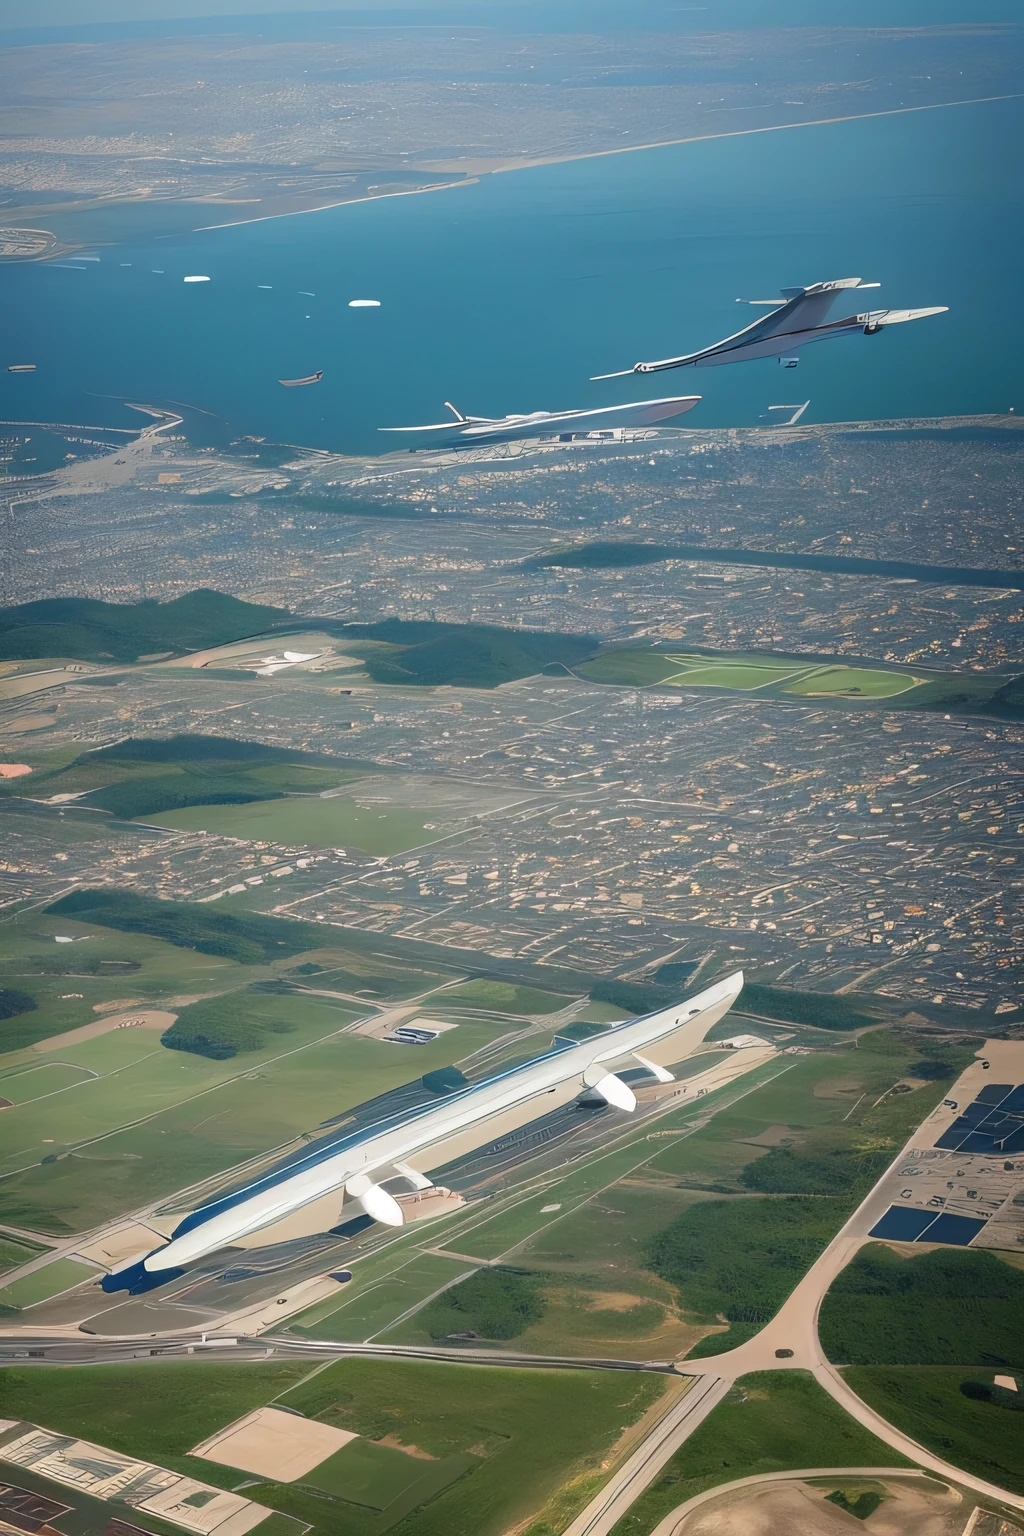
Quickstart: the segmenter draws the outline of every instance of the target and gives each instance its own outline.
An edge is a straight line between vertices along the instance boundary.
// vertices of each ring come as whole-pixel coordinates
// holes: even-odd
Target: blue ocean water
[[[687,426],[756,425],[770,404],[811,400],[808,422],[1024,410],[1024,328],[1018,291],[1024,217],[1015,148],[1022,138],[1024,102],[1012,100],[711,140],[488,176],[474,185],[105,249],[82,272],[42,263],[2,268],[5,324],[1,362],[35,362],[35,375],[0,375],[0,418],[128,424],[122,401],[181,401],[205,413],[211,439],[240,432],[345,452],[384,452],[395,444],[375,428],[441,420],[444,399],[479,414],[592,406],[668,394],[702,394]],[[862,302],[897,307],[949,304],[951,313],[878,335],[811,346],[794,372],[770,361],[593,383],[588,376],[708,344],[764,313],[736,303],[736,298],[770,298],[782,287],[853,275],[883,284]],[[323,368],[321,385],[286,391],[276,381]],[[380,299],[380,309],[350,309],[352,297]],[[197,204],[197,221],[226,214]],[[208,283],[184,284],[187,274],[209,275]]]

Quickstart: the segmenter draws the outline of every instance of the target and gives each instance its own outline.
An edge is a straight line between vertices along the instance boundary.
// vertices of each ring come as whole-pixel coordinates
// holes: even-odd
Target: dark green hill
[[[226,594],[201,588],[169,602],[144,601],[137,604],[113,604],[85,598],[48,599],[0,610],[0,658],[18,660],[54,656],[88,660],[135,661],[139,656],[164,651],[180,652],[224,644],[258,634],[292,619],[288,611],[245,602]]]
[[[272,747],[261,743],[201,734],[179,733],[167,738],[135,737],[80,755],[71,766],[84,763],[104,762],[133,763],[137,762],[170,763],[207,761],[257,763],[292,763],[327,764],[332,760],[320,754],[294,749]]]
[[[431,686],[491,687],[537,673],[552,663],[571,665],[594,653],[598,643],[593,637],[485,626],[389,620],[374,624],[344,626],[345,637],[375,640],[403,648],[400,653],[368,655],[364,664],[376,681]]]
[[[862,1028],[877,1022],[883,1015],[875,1011],[872,998],[859,997],[855,1000],[833,994],[806,992],[754,983],[746,983],[735,1006],[736,1011],[745,1011],[768,1018],[842,1032]]]
[[[592,541],[548,551],[523,561],[523,569],[534,570],[547,567],[585,569],[625,568],[673,560],[698,561],[841,574],[851,574],[986,587],[1021,586],[1021,570],[925,565],[904,561],[785,551],[767,551],[737,547],[725,548],[696,545],[670,545],[624,540],[620,541]]]
[[[0,988],[0,1020],[5,1020],[36,1009],[38,1005],[33,997],[29,994],[14,988]]]
[[[252,913],[238,915],[215,911],[211,906],[160,900],[128,891],[89,888],[73,892],[49,906],[48,912],[123,931],[146,933],[181,947],[234,959],[241,963],[259,964],[306,951],[316,942],[317,934],[309,924]]]
[[[267,1036],[290,1032],[295,1027],[282,1020],[255,1016],[245,994],[229,994],[225,996],[204,999],[181,1009],[174,1024],[161,1036],[161,1044],[168,1048],[192,1053],[216,1060],[230,1059],[239,1053],[258,1050],[270,1043]]]
[[[252,604],[212,590],[200,589],[166,603],[113,604],[91,599],[50,599],[0,610],[0,660],[56,656],[93,661],[134,662],[141,657],[164,652],[183,653],[295,627],[296,617],[286,610]],[[573,665],[594,653],[599,644],[593,637],[486,626],[391,619],[368,625],[309,618],[302,621],[344,639],[385,642],[388,652],[372,650],[365,658],[366,668],[377,681],[432,686],[446,685],[488,687],[534,674],[551,664]]]
[[[33,783],[48,795],[59,793],[84,794],[86,803],[128,820],[195,805],[238,804],[271,799],[294,793],[317,794],[361,777],[366,769],[376,765],[238,740],[204,735],[179,734],[169,738],[135,737],[102,749],[82,753],[64,768],[37,774]],[[0,783],[0,796],[18,794],[15,780],[8,786]]]
[[[938,1249],[906,1259],[877,1244],[869,1244],[838,1275],[822,1304],[819,1322],[820,1341],[830,1361],[858,1365],[1024,1365],[1024,1273],[989,1251]]]
[[[854,1030],[877,1022],[882,1015],[876,1012],[873,999],[858,997],[857,1002],[832,994],[801,991],[748,982],[744,986],[734,1007],[735,1012],[747,1012],[770,1019],[838,1031]],[[627,982],[603,977],[591,987],[590,996],[595,1001],[607,1002],[637,1014],[643,1014],[674,1005],[689,988],[686,982],[674,987],[654,982]]]

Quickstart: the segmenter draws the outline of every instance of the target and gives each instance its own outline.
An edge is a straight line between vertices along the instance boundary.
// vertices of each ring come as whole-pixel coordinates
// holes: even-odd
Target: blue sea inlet
[[[210,442],[243,433],[343,452],[386,452],[395,444],[376,428],[441,420],[445,399],[474,414],[594,406],[670,394],[702,394],[686,426],[754,426],[772,404],[811,400],[807,422],[1024,410],[1019,264],[1024,228],[1020,180],[1010,148],[1024,138],[1024,103],[1009,100],[728,137],[490,175],[475,184],[164,239],[95,248],[100,260],[70,265],[26,264],[4,268],[7,362],[35,362],[35,374],[0,375],[0,418],[121,424],[139,421],[121,401],[183,402],[205,413]],[[593,383],[588,376],[706,345],[764,314],[735,300],[772,298],[781,287],[854,275],[883,284],[860,303],[894,308],[949,304],[949,314],[865,338],[811,346],[794,372],[771,361]],[[323,383],[289,391],[277,382],[323,369]],[[379,299],[380,308],[351,308],[353,298]],[[197,224],[211,217],[210,206],[196,205]]]

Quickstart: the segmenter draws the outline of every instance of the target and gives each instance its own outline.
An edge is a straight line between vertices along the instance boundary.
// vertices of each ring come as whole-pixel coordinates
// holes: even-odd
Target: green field
[[[668,660],[681,665],[679,671],[664,680],[682,686],[709,686],[746,691],[754,691],[796,676],[806,670],[805,666],[790,664],[770,664],[731,662],[712,662],[705,658],[693,656],[670,656]]]
[[[477,1465],[476,1457],[464,1453],[437,1459],[428,1459],[360,1438],[349,1443],[306,1476],[303,1483],[310,1489],[320,1490],[339,1502],[332,1511],[334,1519],[344,1521],[348,1506],[355,1505],[375,1516],[374,1529],[382,1533],[432,1499]]]
[[[861,1365],[907,1365],[1020,1366],[1024,1361],[1024,1272],[990,1251],[941,1248],[904,1259],[880,1244],[869,1244],[838,1275],[822,1304],[819,1320],[819,1336],[827,1357],[835,1363]]]
[[[451,1531],[495,1536],[538,1514],[546,1503],[569,1486],[573,1513],[586,1502],[602,1481],[601,1462],[626,1426],[633,1424],[664,1393],[665,1379],[624,1373],[552,1372],[353,1359],[330,1366],[280,1398],[278,1404],[377,1441],[386,1438],[439,1458],[470,1457],[470,1469],[402,1522],[403,1536],[450,1536]],[[295,1487],[254,1494],[281,1509],[316,1522],[316,1505]],[[343,1530],[353,1536],[373,1536],[387,1527],[367,1510],[360,1518],[346,1509]]]
[[[254,1019],[288,1020],[289,1034],[266,1034],[263,1048],[223,1061],[163,1047],[155,1030],[117,1030],[61,1049],[61,1062],[84,1071],[70,1086],[6,1110],[0,1116],[0,1174],[0,1220],[46,1232],[82,1231],[146,1199],[160,1197],[311,1132],[323,1121],[367,1099],[480,1048],[501,1032],[501,1023],[467,1019],[416,1052],[415,1061],[386,1042],[338,1033],[359,1011],[330,997],[245,993],[246,1008]],[[193,955],[190,959],[237,976],[242,967]],[[8,1073],[37,1058],[8,1057]],[[10,1079],[25,1085],[38,1073]]]
[[[28,1062],[6,1069],[0,1069],[0,1095],[16,1105],[22,1105],[60,1092],[90,1079],[92,1074],[86,1068],[58,1062],[49,1063],[44,1060],[37,1064]]]
[[[622,1373],[529,1371],[354,1358],[312,1370],[310,1362],[220,1364],[209,1360],[79,1368],[66,1372],[0,1370],[0,1413],[93,1441],[226,1488],[239,1484],[238,1472],[188,1455],[190,1448],[243,1415],[268,1402],[360,1435],[298,1484],[246,1486],[246,1495],[339,1536],[378,1536],[401,1518],[407,1536],[451,1536],[452,1531],[495,1536],[536,1516],[551,1498],[574,1513],[602,1483],[607,1455],[622,1433],[656,1403],[667,1386],[665,1378]]]
[[[448,989],[436,999],[439,1005],[450,1002],[502,1012],[524,1015],[541,1015],[562,1010],[573,1000],[569,997],[546,992],[536,988],[497,981],[476,979]]]
[[[351,1442],[321,1464],[302,1480],[309,1485],[379,1513],[400,1497],[406,1494],[424,1474],[425,1469],[423,1461],[391,1448],[361,1438]]]
[[[208,1360],[75,1367],[74,1371],[0,1368],[0,1414],[22,1418],[62,1434],[81,1436],[116,1451],[148,1460],[204,1481],[230,1487],[240,1479],[237,1471],[186,1455],[191,1448],[231,1422],[285,1392],[309,1373],[309,1362],[219,1364]]]
[[[24,1308],[48,1299],[96,1275],[98,1271],[93,1266],[67,1259],[58,1259],[47,1265],[0,1289],[0,1307]]]
[[[574,672],[589,681],[621,686],[650,686],[663,682],[679,670],[679,658],[671,658],[664,652],[651,649],[627,648],[612,648],[574,666]]]
[[[305,847],[354,847],[373,855],[392,855],[431,841],[437,834],[425,829],[432,816],[429,810],[418,811],[395,807],[361,807],[345,795],[327,798],[301,796],[236,805],[203,805],[147,817],[147,821],[181,830],[206,830],[212,834]]]
[[[991,1385],[994,1372],[962,1367],[855,1367],[842,1372],[852,1390],[888,1421],[937,1454],[967,1472],[1014,1493],[1024,1493],[1024,1418],[1022,1412],[966,1396],[960,1389],[964,1382]]]
[[[29,1260],[38,1256],[43,1250],[38,1246],[3,1234],[0,1238],[0,1275],[20,1266]]]
[[[225,957],[200,954],[192,949],[182,949],[142,934],[126,935],[90,922],[38,912],[0,928],[0,981],[31,994],[38,1004],[37,1010],[0,1022],[0,1053],[18,1051],[37,1042],[97,1021],[97,1007],[124,999],[128,1006],[165,1007],[175,996],[211,994],[244,985],[251,979],[276,974],[271,968],[244,967]],[[131,959],[139,968],[127,974],[86,972],[84,967],[96,965],[103,959]],[[55,945],[54,938],[58,933],[84,941],[70,945]],[[57,964],[68,968],[64,974],[40,974],[44,967]],[[20,1057],[18,1064],[40,1065],[46,1058]],[[83,973],[73,969],[81,956]],[[0,1096],[11,1097],[0,1085]]]
[[[771,697],[799,696],[857,700],[893,698],[910,691],[926,681],[907,672],[825,663],[819,657],[773,657],[757,653],[673,653],[643,648],[609,649],[573,669],[590,681],[638,687],[666,684],[679,687],[709,687],[749,692],[769,691]]]
[[[924,680],[907,673],[841,666],[818,669],[808,675],[797,678],[785,687],[784,693],[812,697],[890,698],[920,685]]]
[[[365,777],[365,768],[347,766],[346,761],[322,755],[265,746],[261,744],[198,734],[180,734],[167,738],[132,737],[104,749],[88,751],[68,760],[64,753],[43,756],[34,766],[33,791],[40,796],[63,794],[84,795],[83,804],[105,810],[123,819],[140,818],[190,805],[258,801],[295,793],[315,794]],[[18,791],[0,786],[0,796]]]
[[[908,1462],[849,1418],[806,1371],[761,1372],[740,1379],[725,1401],[714,1409],[612,1531],[612,1536],[647,1536],[672,1510],[707,1489],[742,1478],[807,1467],[906,1467]]]
[[[399,1267],[390,1268],[394,1260],[388,1262],[388,1271],[378,1276],[364,1261],[355,1268],[352,1280],[345,1286],[344,1301],[317,1326],[301,1327],[291,1324],[289,1330],[321,1339],[345,1342],[363,1342],[377,1337],[393,1327],[404,1314],[422,1305],[427,1297],[464,1275],[472,1273],[472,1266],[414,1250]],[[432,1230],[433,1239],[442,1247],[445,1240]]]

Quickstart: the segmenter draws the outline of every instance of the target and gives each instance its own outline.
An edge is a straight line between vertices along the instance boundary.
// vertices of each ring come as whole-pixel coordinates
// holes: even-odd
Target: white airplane
[[[383,432],[411,434],[428,439],[415,445],[437,449],[465,448],[503,442],[554,436],[567,440],[617,428],[651,426],[686,413],[698,403],[701,397],[696,395],[646,401],[596,409],[507,415],[503,418],[466,416],[448,401],[444,402],[455,421],[415,427],[390,427],[377,429]]]
[[[636,1109],[636,1095],[619,1074],[641,1067],[663,1083],[674,1080],[666,1067],[690,1055],[735,1002],[743,986],[743,973],[738,971],[678,1005],[621,1024],[576,1045],[566,1046],[486,1080],[456,1090],[435,1103],[422,1104],[342,1137],[186,1214],[167,1234],[169,1240],[151,1252],[127,1261],[102,1279],[103,1291],[141,1294],[181,1275],[185,1265],[226,1248],[249,1248],[329,1232],[352,1221],[399,1226],[431,1212],[422,1192],[431,1190],[443,1210],[461,1201],[433,1183],[427,1173],[577,1099],[598,1100],[626,1112]]]
[[[830,322],[826,317],[837,296],[844,291],[879,287],[879,283],[865,283],[859,278],[848,278],[782,290],[780,300],[737,300],[763,306],[772,305],[775,311],[742,330],[698,352],[658,361],[638,362],[631,369],[592,377],[599,379],[622,377],[634,373],[648,373],[683,367],[708,367],[774,356],[788,369],[797,366],[801,346],[830,338],[854,335],[875,335],[888,326],[946,312],[949,306],[897,310],[885,309],[860,312]]]

